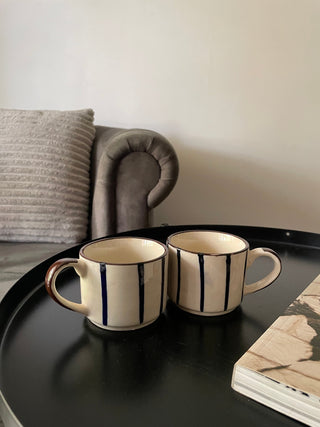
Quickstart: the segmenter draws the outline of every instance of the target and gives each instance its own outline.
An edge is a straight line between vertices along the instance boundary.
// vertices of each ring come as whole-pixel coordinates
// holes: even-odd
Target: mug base
[[[117,327],[115,326],[103,325],[94,321],[91,319],[87,318],[87,320],[97,327],[101,329],[113,331],[131,331],[143,328],[151,324],[157,320],[159,318],[152,319],[152,320],[138,325],[126,326],[121,326]]]
[[[209,317],[222,316],[227,314],[235,310],[238,306],[232,308],[228,310],[219,312],[203,312],[195,310],[193,310],[177,304],[177,307],[186,312],[190,313],[194,315],[201,316]]]

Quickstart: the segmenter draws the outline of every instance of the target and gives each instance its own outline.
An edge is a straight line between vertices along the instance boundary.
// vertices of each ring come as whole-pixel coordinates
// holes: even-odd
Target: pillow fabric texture
[[[71,243],[81,242],[87,235],[90,183],[90,159],[92,143],[95,135],[94,112],[90,109],[71,111],[43,111],[0,109],[0,240],[9,241]]]

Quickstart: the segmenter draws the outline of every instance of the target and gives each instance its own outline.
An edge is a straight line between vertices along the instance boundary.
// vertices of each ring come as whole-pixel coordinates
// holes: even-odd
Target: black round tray
[[[320,272],[320,235],[296,231],[254,227],[210,225],[160,227],[140,230],[121,234],[156,238],[164,243],[170,234],[183,229],[209,229],[222,230],[241,236],[249,241],[251,248],[261,246],[273,248],[280,255],[283,265],[282,273],[273,285],[255,294],[247,296],[240,307],[228,315],[210,318],[199,317],[183,312],[169,302],[165,313],[153,324],[143,329],[131,332],[119,332],[103,331],[93,326],[81,315],[63,308],[51,300],[44,289],[44,276],[50,264],[61,257],[77,257],[81,245],[60,253],[41,264],[22,277],[7,294],[0,305],[0,388],[2,395],[2,403],[13,424],[33,427],[68,426],[162,426],[257,425],[261,427],[298,425],[297,422],[239,394],[231,389],[231,378],[234,364],[240,357],[300,293]],[[68,299],[79,300],[78,279],[72,271],[67,270],[60,280],[60,290]],[[250,270],[248,283],[266,274],[270,267],[269,263],[258,260]]]

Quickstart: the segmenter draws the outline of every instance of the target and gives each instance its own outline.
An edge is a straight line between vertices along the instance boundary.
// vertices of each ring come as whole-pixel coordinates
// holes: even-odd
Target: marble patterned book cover
[[[274,409],[311,426],[320,426],[320,274],[298,297],[287,309],[235,364],[232,379],[232,387],[237,391]]]

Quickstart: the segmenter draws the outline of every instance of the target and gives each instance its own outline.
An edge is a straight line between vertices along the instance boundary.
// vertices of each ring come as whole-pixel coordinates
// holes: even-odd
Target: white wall
[[[0,5],[0,107],[64,109],[91,107],[96,111],[96,123],[116,126],[149,128],[160,132],[174,144],[180,159],[181,171],[177,186],[169,198],[155,211],[155,223],[232,223],[289,228],[320,232],[320,175],[319,171],[320,145],[320,0],[28,0],[1,0]]]

